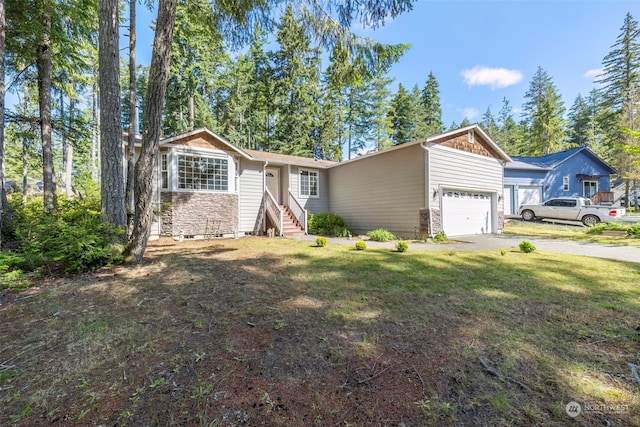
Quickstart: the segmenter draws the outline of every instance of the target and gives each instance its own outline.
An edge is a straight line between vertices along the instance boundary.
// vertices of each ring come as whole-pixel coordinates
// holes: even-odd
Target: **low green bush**
[[[43,212],[42,199],[29,202],[26,207],[16,206],[12,209],[17,251],[21,258],[21,264],[16,267],[24,271],[32,271],[45,266],[52,271],[62,270],[69,273],[92,270],[102,266],[119,262],[122,258],[123,242],[122,235],[123,231],[101,221],[100,200],[93,199],[61,201],[56,211],[48,215]]]
[[[439,232],[433,237],[433,242],[438,243],[442,243],[448,241],[448,239],[443,231]]]
[[[526,240],[523,240],[519,245],[520,250],[525,253],[530,253],[536,250],[536,247],[530,242]]]
[[[0,252],[0,289],[4,289],[8,288],[16,290],[22,290],[27,288],[29,284],[28,278],[21,268],[21,266],[30,264],[26,261],[25,257],[20,254],[9,252]]]
[[[325,237],[320,237],[316,238],[316,245],[319,247],[323,247],[327,245],[328,241]]]
[[[386,230],[382,229],[375,229],[377,230],[372,230],[367,233],[367,236],[373,241],[385,242],[387,241],[394,240],[396,237],[390,232]]]
[[[404,252],[408,250],[408,243],[405,241],[400,241],[396,243],[396,248],[398,252]]]
[[[604,230],[627,231],[628,226],[623,225],[616,223],[599,223],[592,226],[587,227],[586,226],[584,230],[586,234],[595,235],[601,235]]]
[[[358,250],[365,250],[366,248],[366,243],[363,241],[357,241],[355,244],[355,248]]]
[[[309,213],[308,218],[308,231],[310,234],[317,235],[343,237],[349,237],[350,232],[346,225],[345,221],[338,215],[330,213]]]

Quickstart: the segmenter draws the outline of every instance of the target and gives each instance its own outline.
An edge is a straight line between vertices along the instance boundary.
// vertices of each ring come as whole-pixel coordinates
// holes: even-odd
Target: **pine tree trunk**
[[[176,14],[177,0],[160,0],[158,8],[158,14],[155,37],[149,75],[144,115],[141,153],[136,164],[135,196],[136,200],[133,230],[128,252],[132,263],[137,263],[142,260],[150,234],[153,217],[152,207],[153,179],[154,167],[156,163],[161,131],[163,104],[169,72],[169,65],[172,37]]]
[[[29,156],[28,145],[29,143],[26,137],[23,137],[22,146],[22,174],[23,182],[22,189],[23,187],[22,196],[22,206],[26,207],[28,200],[28,160]]]
[[[0,0],[0,249],[2,244],[2,235],[6,218],[9,217],[9,208],[7,203],[6,192],[4,187],[5,181],[5,143],[4,132],[5,124],[4,120],[5,106],[5,52],[6,48],[5,41],[5,27],[6,23],[5,10],[5,4],[4,0]]]
[[[67,137],[66,151],[63,160],[65,167],[65,172],[64,177],[66,194],[67,198],[71,198],[73,195],[72,181],[73,163],[73,153],[74,149],[73,144]],[[74,120],[75,108],[75,101],[73,98],[69,98],[69,110],[68,119],[69,123],[68,128],[71,129]]]
[[[103,222],[112,224],[126,229],[125,193],[123,164],[121,118],[119,64],[119,33],[118,0],[100,0],[99,5],[99,86],[100,118],[101,188],[101,208]]]
[[[52,139],[51,114],[51,39],[50,35],[51,29],[51,17],[46,13],[41,17],[43,28],[43,36],[39,48],[38,57],[36,62],[37,68],[38,90],[40,121],[40,127],[42,147],[44,195],[44,212],[49,213],[53,212],[56,202],[56,193]]]
[[[135,208],[134,203],[135,163],[135,142],[138,131],[137,119],[136,96],[136,6],[137,0],[130,0],[129,5],[130,9],[129,26],[129,127],[128,138],[127,161],[127,177],[125,197],[128,209],[128,215],[132,214]],[[130,231],[132,227],[128,227]]]
[[[70,185],[70,176],[71,176],[69,168],[71,166],[67,163],[69,144],[67,133],[67,129],[70,129],[71,121],[69,117],[69,124],[65,123],[64,100],[64,95],[61,89],[60,91],[60,121],[62,129],[61,131],[62,153],[62,183],[64,187],[65,194],[67,198],[71,198]]]
[[[195,93],[191,92],[189,98],[189,130],[194,130],[195,126],[195,109],[194,94]]]
[[[99,116],[99,110],[98,95],[99,91],[97,83],[97,74],[94,74],[94,81],[92,93],[92,121],[93,125],[91,135],[91,151],[90,155],[91,159],[91,175],[94,182],[98,182],[99,178],[99,174],[98,165],[99,159],[98,155],[100,148],[99,126],[100,121]]]

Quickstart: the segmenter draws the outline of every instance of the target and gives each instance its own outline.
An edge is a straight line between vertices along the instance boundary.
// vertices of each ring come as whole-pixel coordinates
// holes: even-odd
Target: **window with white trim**
[[[161,188],[164,189],[168,189],[169,187],[168,174],[168,157],[167,153],[162,153],[161,156]]]
[[[313,197],[318,197],[319,194],[318,189],[318,171],[306,170],[300,169],[300,196]]]
[[[569,176],[563,176],[563,180],[562,191],[569,191]]]
[[[203,190],[228,191],[228,160],[219,158],[208,157],[187,155],[178,155],[178,189],[184,189]]]

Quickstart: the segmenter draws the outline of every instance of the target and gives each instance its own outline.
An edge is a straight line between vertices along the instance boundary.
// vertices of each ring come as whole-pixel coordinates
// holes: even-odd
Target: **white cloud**
[[[604,70],[601,68],[599,69],[592,69],[588,70],[583,74],[583,78],[588,79],[593,81],[596,77],[602,74]]]
[[[470,69],[466,69],[462,71],[462,75],[466,84],[471,87],[473,86],[488,85],[493,89],[500,88],[504,88],[518,83],[522,80],[523,76],[522,72],[515,70],[511,70],[504,68],[491,68],[484,66],[476,66]]]

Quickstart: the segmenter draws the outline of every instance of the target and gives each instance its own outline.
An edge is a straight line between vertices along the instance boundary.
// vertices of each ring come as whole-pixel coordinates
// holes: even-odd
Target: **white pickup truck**
[[[590,199],[581,197],[563,197],[559,198],[552,198],[540,205],[521,205],[519,209],[519,215],[526,221],[531,221],[535,219],[557,219],[569,221],[581,221],[584,225],[589,226],[594,225],[600,222],[610,222],[620,218],[627,212],[623,208],[608,206],[592,205]]]

